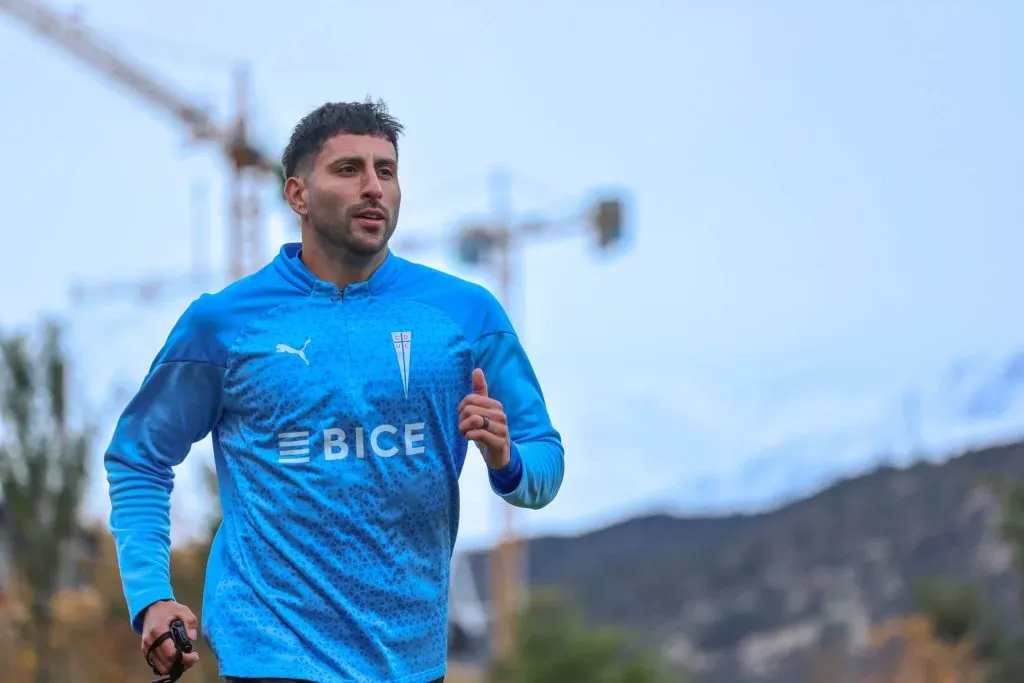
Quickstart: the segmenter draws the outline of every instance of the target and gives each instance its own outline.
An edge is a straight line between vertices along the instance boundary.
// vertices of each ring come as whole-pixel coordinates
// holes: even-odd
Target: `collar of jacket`
[[[283,245],[274,260],[274,265],[279,274],[288,282],[307,293],[321,292],[335,294],[340,292],[335,284],[319,280],[305,265],[300,259],[302,243],[288,243]],[[346,287],[344,292],[346,296],[360,293],[376,295],[386,290],[394,281],[400,265],[400,259],[389,250],[385,260],[366,281],[352,284]]]

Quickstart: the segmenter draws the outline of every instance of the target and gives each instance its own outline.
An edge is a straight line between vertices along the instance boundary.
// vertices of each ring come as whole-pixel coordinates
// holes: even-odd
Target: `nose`
[[[362,198],[367,199],[380,200],[383,194],[382,186],[376,173],[366,174],[366,179],[363,186],[362,194]]]

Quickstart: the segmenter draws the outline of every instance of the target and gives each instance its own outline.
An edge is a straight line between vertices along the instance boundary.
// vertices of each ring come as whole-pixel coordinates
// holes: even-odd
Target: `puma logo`
[[[286,353],[298,356],[309,367],[309,362],[305,355],[305,350],[312,339],[307,339],[302,347],[299,349],[294,348],[286,344],[277,344],[276,349],[276,353]]]

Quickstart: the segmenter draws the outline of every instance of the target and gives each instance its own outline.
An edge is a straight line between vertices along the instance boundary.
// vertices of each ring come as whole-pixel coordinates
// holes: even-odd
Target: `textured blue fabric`
[[[287,244],[266,268],[214,294],[199,297],[179,319],[139,390],[120,418],[105,458],[112,505],[111,520],[132,627],[141,632],[144,609],[158,599],[174,599],[169,573],[169,503],[174,467],[183,461],[193,443],[212,433],[224,519],[212,545],[203,603],[203,635],[218,656],[223,676],[418,683],[443,676],[447,657],[447,613],[450,560],[459,527],[459,480],[469,445],[458,430],[458,404],[472,389],[471,370],[483,368],[491,393],[508,413],[513,449],[510,465],[489,475],[491,489],[514,506],[540,509],[557,495],[563,476],[563,451],[532,368],[502,307],[485,288],[391,255],[369,280],[343,289],[317,280],[301,261],[299,244]]]

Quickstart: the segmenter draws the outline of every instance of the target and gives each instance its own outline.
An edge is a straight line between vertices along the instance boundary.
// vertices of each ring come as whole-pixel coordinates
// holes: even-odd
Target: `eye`
[[[352,165],[346,165],[339,167],[337,173],[344,175],[350,175],[354,173],[358,173],[358,169]]]

